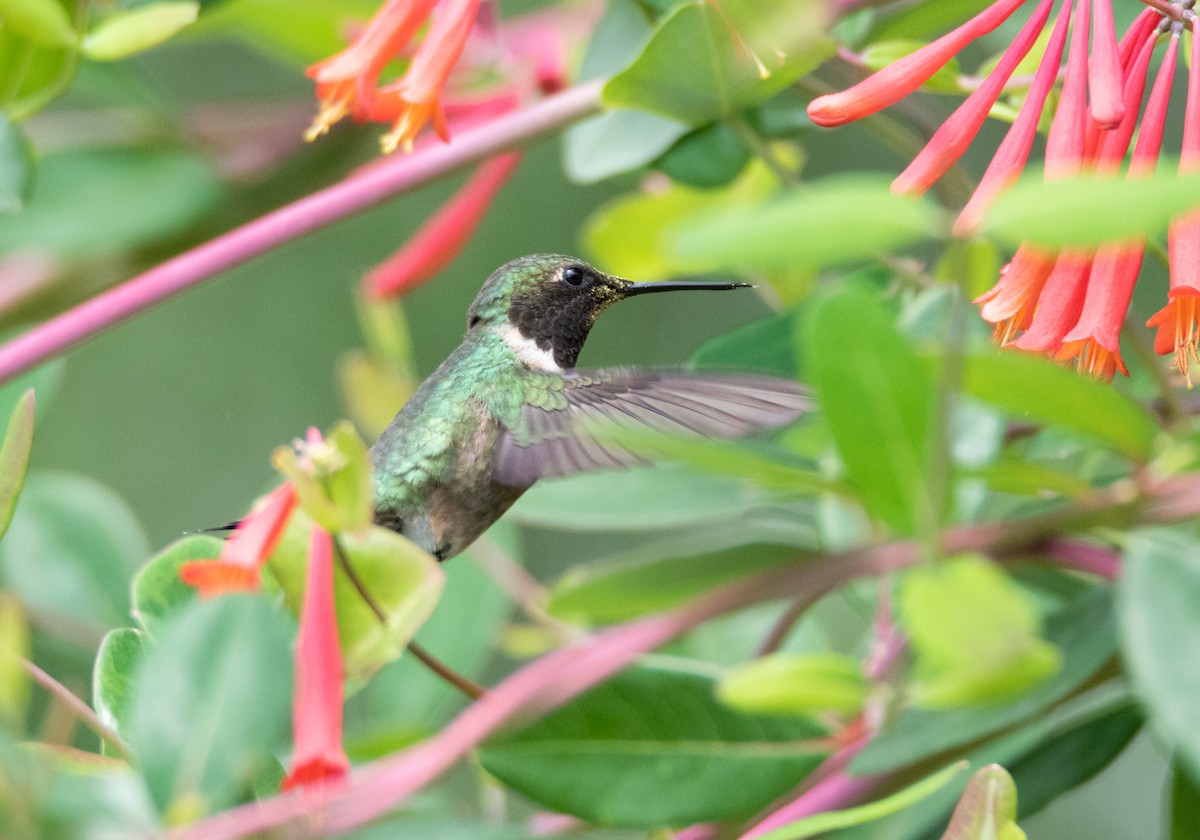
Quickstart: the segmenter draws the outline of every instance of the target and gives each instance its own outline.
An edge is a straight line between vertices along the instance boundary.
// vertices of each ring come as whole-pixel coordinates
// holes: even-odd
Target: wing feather
[[[496,482],[512,486],[528,486],[540,478],[647,464],[649,457],[607,437],[600,439],[599,430],[604,427],[651,430],[662,433],[734,438],[790,423],[808,409],[810,401],[804,389],[793,381],[759,376],[714,375],[617,369],[574,373],[565,377],[561,399],[554,408],[528,404],[522,407],[518,422],[501,434],[494,475]]]

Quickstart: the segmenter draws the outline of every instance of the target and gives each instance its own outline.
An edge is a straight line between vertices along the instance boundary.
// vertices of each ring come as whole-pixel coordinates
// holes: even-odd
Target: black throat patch
[[[557,366],[566,369],[573,368],[588,335],[599,313],[612,301],[601,289],[592,289],[585,292],[548,289],[537,300],[514,302],[509,308],[509,319],[522,335],[534,341],[539,349],[551,352]]]

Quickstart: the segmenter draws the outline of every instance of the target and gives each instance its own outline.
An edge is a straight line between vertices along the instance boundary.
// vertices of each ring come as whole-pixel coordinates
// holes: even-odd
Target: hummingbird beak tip
[[[756,288],[755,285],[741,282],[725,283],[717,283],[682,281],[669,281],[665,282],[635,282],[626,287],[624,291],[626,297],[640,294],[673,291],[696,290],[731,290],[743,288]]]

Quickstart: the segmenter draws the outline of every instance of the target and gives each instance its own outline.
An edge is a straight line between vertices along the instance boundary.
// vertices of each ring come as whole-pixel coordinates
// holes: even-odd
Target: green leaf
[[[225,808],[247,797],[254,777],[286,742],[291,688],[292,624],[261,597],[229,596],[190,604],[164,628],[136,675],[129,725],[129,743],[136,753],[154,801],[163,813],[193,816]]]
[[[330,56],[345,48],[348,25],[365,25],[380,5],[372,0],[307,0],[299,4],[289,0],[255,0],[251,2],[212,2],[204,0],[204,13],[191,29],[195,35],[233,35],[281,57],[290,63],[307,64]]]
[[[1200,550],[1193,538],[1165,530],[1142,531],[1129,537],[1118,589],[1123,658],[1135,691],[1149,713],[1150,725],[1193,774],[1200,772],[1200,706],[1195,701],[1200,692]]]
[[[497,550],[519,559],[516,527],[502,519],[466,551],[463,560],[445,564],[446,582],[443,596],[429,619],[419,628],[416,638],[441,661],[461,674],[475,679],[491,655],[505,618],[511,612],[512,602],[481,566],[479,559]],[[382,739],[393,740],[397,732],[406,740],[434,732],[462,702],[459,692],[413,657],[403,657],[382,669],[350,702],[365,712],[356,719],[370,724],[350,731],[356,718],[348,707],[347,749],[353,759],[378,757],[384,753],[370,749]]]
[[[1097,246],[1104,243],[1154,236],[1165,231],[1170,220],[1184,212],[1200,205],[1200,176],[1177,174],[1177,167],[1165,160],[1159,167],[1160,175],[1138,179],[1095,176],[1046,181],[1040,177],[1023,179],[991,204],[982,230],[1013,245],[1024,243],[1052,248],[1071,246]]]
[[[99,61],[110,61],[120,59],[159,45],[196,20],[200,9],[200,4],[191,0],[167,0],[113,13],[107,16],[84,37],[81,50],[89,58]]]
[[[734,180],[743,170],[751,157],[750,151],[733,129],[721,122],[694,131],[682,137],[656,161],[655,165],[677,183],[704,189],[710,189],[723,186]]]
[[[1001,568],[979,555],[962,555],[910,570],[905,576],[900,591],[900,612],[916,657],[917,681],[913,690],[920,704],[938,707],[997,701],[1022,693],[1054,673],[1060,667],[1060,654],[1052,645],[1038,638],[1039,622],[1031,601]]]
[[[145,636],[140,631],[130,628],[120,628],[109,632],[104,638],[97,653],[93,670],[92,697],[97,714],[103,722],[124,738],[129,738],[136,676],[147,655]]]
[[[7,723],[16,731],[22,731],[30,694],[30,681],[20,661],[30,656],[30,637],[29,630],[20,601],[9,592],[0,591],[0,723]]]
[[[225,541],[207,534],[192,534],[177,540],[152,557],[138,572],[132,583],[132,613],[137,622],[153,637],[162,625],[197,598],[197,591],[180,580],[179,568],[188,561],[217,559]]]
[[[0,214],[15,214],[22,211],[29,199],[34,179],[34,157],[33,148],[19,128],[6,114],[0,112]]]
[[[339,564],[335,568],[334,588],[339,637],[347,680],[364,680],[388,662],[400,657],[410,639],[436,606],[444,583],[444,574],[433,557],[399,534],[381,527],[375,526],[357,533],[345,533],[338,536],[349,564],[374,602],[388,618],[385,627]],[[284,594],[286,607],[295,614],[299,614],[305,588],[310,519],[298,512],[293,515],[268,567]]]
[[[279,447],[273,454],[273,464],[295,486],[301,507],[322,527],[334,533],[363,530],[372,525],[374,490],[366,447],[350,423],[343,421],[333,428],[322,442],[301,444],[299,448]]]
[[[32,446],[36,409],[35,392],[31,389],[25,393],[12,412],[0,450],[0,538],[4,535],[10,524],[24,483]]]
[[[908,808],[943,789],[965,768],[965,762],[958,762],[888,796],[865,805],[843,810],[828,811],[797,820],[760,836],[762,840],[803,840],[832,831],[875,821]]]
[[[1017,802],[1017,788],[1008,772],[998,764],[990,764],[981,768],[973,774],[954,811],[949,825],[942,836],[942,840],[1024,840],[1025,833],[1016,826]]]
[[[646,827],[746,817],[795,786],[824,757],[819,746],[810,741],[824,732],[804,719],[743,715],[715,702],[711,677],[680,669],[663,666],[630,669],[522,730],[490,740],[480,753],[483,767],[506,784],[547,807],[604,825]]]
[[[106,630],[125,623],[130,604],[127,582],[148,551],[145,537],[129,509],[112,491],[89,479],[68,474],[38,473],[29,478],[8,532],[0,546],[0,574],[30,608],[39,611],[47,623],[67,637],[78,639],[92,636],[97,644]]]
[[[1029,718],[1070,694],[1110,659],[1116,647],[1116,631],[1111,592],[1104,587],[1090,587],[1046,620],[1046,639],[1061,652],[1063,663],[1059,671],[1023,695],[1003,704],[990,704],[936,711],[908,708],[855,758],[850,770],[856,774],[885,772],[927,759],[944,751],[973,741]]]
[[[796,344],[795,338],[800,322],[800,309],[793,309],[787,312],[772,315],[709,340],[701,346],[692,358],[692,363],[696,368],[733,369],[754,373],[804,379],[795,350]]]
[[[539,482],[515,504],[508,518],[521,523],[559,530],[592,530],[643,531],[740,520],[747,511],[761,506],[769,496],[748,482],[699,474],[676,465],[664,464],[650,469],[627,472],[585,474],[551,482]]]
[[[915,355],[907,339],[896,330],[890,317],[873,295],[851,288],[825,298],[809,308],[799,339],[803,346],[807,372],[846,469],[847,479],[866,511],[901,535],[911,535],[934,525],[940,516],[940,501],[933,499],[927,482],[935,432],[936,393],[930,375]]]
[[[78,257],[117,253],[152,242],[186,228],[215,204],[220,189],[208,167],[197,158],[180,152],[153,152],[143,149],[92,149],[46,154],[39,163],[37,184],[25,212],[6,220],[0,227],[0,252],[39,247],[57,256]],[[104,212],[81,212],[80,207],[104,208]]]
[[[1098,437],[1125,455],[1139,461],[1145,461],[1151,454],[1158,427],[1152,415],[1136,403],[1105,384],[1087,378],[1044,359],[1025,354],[990,350],[968,354],[963,359],[963,390],[984,401],[1003,408],[1020,417],[1054,425],[1062,425]]]
[[[5,27],[39,45],[69,47],[76,42],[76,34],[65,7],[56,0],[0,0],[0,19]]]
[[[642,111],[618,108],[580,122],[568,129],[564,138],[564,167],[569,178],[577,183],[586,184],[594,183],[621,173],[646,166],[658,158],[690,129],[686,123]]]
[[[19,122],[43,107],[55,98],[74,77],[77,60],[75,47],[39,44],[10,28],[0,26],[0,79],[4,79],[4,85],[0,87],[0,107],[14,120]]]
[[[729,188],[707,191],[676,185],[660,191],[626,195],[608,202],[591,215],[585,224],[583,239],[595,262],[609,272],[645,281],[663,279],[682,273],[699,273],[713,269],[714,264],[685,254],[674,254],[667,245],[674,227],[681,221],[703,212],[732,207],[748,208],[768,197],[778,187],[778,178],[762,163],[756,160]]]
[[[326,440],[345,462],[331,473],[327,480],[328,495],[340,512],[343,530],[359,531],[372,526],[374,513],[374,489],[369,458],[366,445],[350,423],[342,420],[327,435]]]
[[[933,33],[939,33],[977,13],[990,4],[988,0],[957,0],[951,3],[920,4],[913,6],[900,7],[889,14],[882,16],[872,33],[873,38],[927,38]]]
[[[674,607],[712,588],[744,576],[798,560],[801,550],[789,544],[756,543],[757,536],[752,529],[744,528],[735,531],[701,532],[639,547],[611,558],[572,568],[551,589],[547,610],[552,614],[569,620],[593,623],[615,622]]]
[[[819,268],[869,258],[907,246],[938,232],[938,212],[930,203],[890,193],[887,180],[874,176],[853,175],[829,178],[791,190],[757,207],[724,208],[680,223],[669,245],[675,253],[737,269]]]
[[[660,24],[640,55],[623,71],[610,78],[602,93],[608,106],[639,108],[699,126],[766,100],[821,63],[833,50],[821,31],[823,12],[818,3],[765,0],[754,2],[723,2],[721,12],[707,3],[691,2],[678,5]]]
[[[1170,808],[1170,823],[1168,840],[1192,840],[1200,835],[1200,789],[1184,766],[1176,763],[1173,768],[1169,800]]]
[[[860,711],[867,697],[868,687],[859,662],[851,657],[833,652],[821,652],[805,654],[777,653],[754,660],[732,670],[723,677],[717,687],[717,696],[723,702],[742,711],[806,715],[817,715],[832,711],[850,715]]]
[[[1127,702],[1117,707],[1094,713],[1056,728],[1041,739],[1037,745],[1009,764],[1013,779],[1021,793],[1019,814],[1022,818],[1035,813],[1051,803],[1056,797],[1086,782],[1102,771],[1120,754],[1139,731],[1143,722],[1140,712]]]

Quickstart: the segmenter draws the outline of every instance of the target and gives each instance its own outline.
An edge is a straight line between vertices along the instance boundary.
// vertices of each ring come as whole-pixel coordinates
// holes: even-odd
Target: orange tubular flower
[[[1022,4],[1025,0],[1000,0],[970,20],[944,36],[882,69],[848,90],[814,99],[808,107],[808,114],[816,124],[828,127],[838,126],[870,115],[893,104],[916,90],[967,44],[998,27]]]
[[[522,157],[521,152],[511,152],[494,157],[484,163],[450,201],[425,222],[402,248],[365,277],[366,294],[376,298],[404,294],[442,271],[461,251],[470,240],[499,191],[515,171]]]
[[[294,486],[288,483],[277,488],[268,495],[262,505],[238,522],[233,534],[226,540],[217,559],[188,561],[180,566],[179,575],[183,582],[198,589],[202,597],[212,597],[229,592],[256,591],[260,583],[260,571],[277,544],[289,517],[298,502]]]
[[[307,580],[295,656],[295,690],[293,700],[293,723],[295,747],[290,771],[282,784],[282,790],[340,780],[347,774],[350,766],[342,745],[342,729],[344,674],[337,627],[333,586],[332,535],[313,524],[310,534]]]
[[[1111,378],[1116,369],[1128,375],[1119,353],[1119,335],[1143,258],[1145,244],[1144,240],[1103,246],[1097,254],[1082,311],[1077,325],[1065,336],[1057,357],[1061,359],[1079,357],[1084,368],[1094,377]],[[1152,89],[1128,173],[1129,178],[1146,178],[1153,174],[1159,155],[1176,62],[1179,37],[1177,32],[1172,34],[1167,51]]]
[[[388,119],[394,122],[393,129],[381,139],[383,151],[389,153],[401,146],[410,152],[415,138],[430,119],[442,140],[449,140],[441,100],[442,92],[450,73],[462,52],[477,14],[480,0],[446,0],[407,71],[400,80],[379,90],[370,112],[371,119]]]
[[[1188,387],[1192,387],[1189,366],[1190,359],[1198,359],[1197,347],[1200,336],[1198,321],[1200,317],[1200,211],[1194,211],[1175,220],[1170,227],[1169,236],[1170,288],[1167,305],[1148,320],[1148,326],[1158,327],[1154,349],[1160,354],[1174,353],[1174,365],[1185,377]],[[1183,143],[1179,166],[1180,175],[1200,173],[1200,39],[1193,34],[1191,41],[1191,58],[1188,76],[1188,92],[1185,110]]]
[[[1049,17],[1054,0],[1044,0],[1004,53],[1000,61],[984,81],[941,126],[914,160],[892,183],[893,192],[917,195],[922,194],[954,165],[972,142],[1016,67],[1033,46]]]
[[[436,0],[388,0],[345,50],[308,68],[306,74],[315,80],[320,109],[312,125],[305,134],[305,139],[311,141],[326,133],[332,125],[349,113],[359,120],[364,119],[374,95],[374,85],[386,64],[406,46],[430,14]]]

